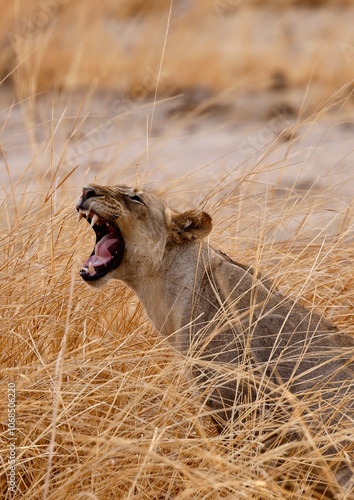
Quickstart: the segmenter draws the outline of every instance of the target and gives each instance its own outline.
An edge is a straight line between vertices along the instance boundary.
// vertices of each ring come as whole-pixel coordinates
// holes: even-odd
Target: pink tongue
[[[87,268],[90,262],[95,268],[102,265],[106,265],[110,261],[112,257],[112,253],[118,249],[119,245],[119,238],[112,238],[111,234],[107,234],[96,244],[95,249],[95,253],[86,261],[85,265]]]

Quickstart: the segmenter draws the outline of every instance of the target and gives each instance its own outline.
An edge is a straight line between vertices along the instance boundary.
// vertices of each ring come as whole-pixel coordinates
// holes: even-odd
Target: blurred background
[[[15,0],[1,2],[0,38],[1,42],[1,79],[6,78],[15,86],[20,97],[50,89],[65,91],[92,86],[124,93],[135,99],[154,95],[164,47],[163,68],[159,83],[159,94],[168,96],[187,91],[190,98],[209,93],[229,91],[237,95],[247,92],[291,89],[301,91],[309,89],[308,101],[322,101],[353,78],[354,40],[353,16],[354,2],[350,0],[176,0],[169,0]]]
[[[0,100],[1,184],[27,179],[30,183],[48,178],[51,185],[62,183],[65,176],[67,185],[95,178],[101,182],[123,181],[154,186],[176,178],[185,180],[191,190],[206,191],[234,177],[235,181],[258,168],[266,169],[262,179],[279,191],[294,186],[300,191],[315,185],[333,187],[341,180],[340,198],[350,199],[354,184],[352,177],[354,120],[353,93],[354,59],[354,0],[87,0],[2,0],[0,23]]]

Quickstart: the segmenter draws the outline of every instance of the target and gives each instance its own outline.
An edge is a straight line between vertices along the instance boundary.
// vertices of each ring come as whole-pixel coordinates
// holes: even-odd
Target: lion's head
[[[169,246],[183,244],[197,238],[203,238],[208,235],[212,228],[211,217],[203,211],[192,210],[181,213],[174,212],[165,202],[155,195],[123,185],[108,187],[91,184],[83,188],[81,196],[76,206],[79,213],[79,219],[86,218],[96,234],[96,242],[92,253],[85,262],[80,271],[81,277],[90,284],[95,285],[102,284],[110,278],[125,279],[133,275],[148,275],[158,268],[163,258],[164,253]]]

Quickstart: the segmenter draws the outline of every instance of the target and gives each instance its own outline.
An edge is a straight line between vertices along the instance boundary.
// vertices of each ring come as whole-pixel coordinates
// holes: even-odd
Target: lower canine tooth
[[[91,262],[90,261],[88,269],[88,273],[92,276],[96,273],[95,269]]]

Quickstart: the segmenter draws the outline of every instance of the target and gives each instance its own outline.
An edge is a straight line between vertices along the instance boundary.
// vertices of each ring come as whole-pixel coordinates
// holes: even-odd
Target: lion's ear
[[[190,240],[194,238],[198,238],[201,239],[209,235],[212,229],[212,219],[205,211],[190,210],[182,213],[174,213],[170,214],[170,228],[172,231],[175,240]]]

